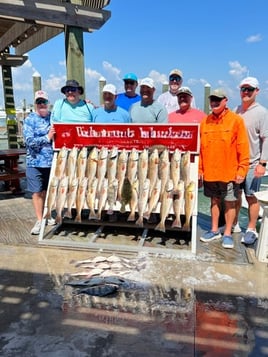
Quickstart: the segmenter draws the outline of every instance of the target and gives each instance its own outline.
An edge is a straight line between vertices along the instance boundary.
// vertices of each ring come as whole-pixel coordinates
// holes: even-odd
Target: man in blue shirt
[[[116,105],[128,111],[131,105],[141,99],[140,95],[136,93],[136,89],[138,85],[138,80],[137,76],[133,73],[128,73],[123,77],[125,92],[123,93],[119,93],[117,96],[116,101]]]
[[[116,87],[112,84],[106,84],[103,88],[103,100],[104,106],[97,108],[93,110],[93,123],[129,123],[131,120],[128,112],[124,109],[116,105]]]
[[[92,112],[94,108],[93,104],[88,103],[84,100],[80,99],[80,96],[84,93],[84,89],[79,84],[76,80],[67,80],[66,85],[61,88],[61,93],[65,94],[65,98],[57,100],[54,105],[51,115],[51,123],[86,123],[92,121]]]

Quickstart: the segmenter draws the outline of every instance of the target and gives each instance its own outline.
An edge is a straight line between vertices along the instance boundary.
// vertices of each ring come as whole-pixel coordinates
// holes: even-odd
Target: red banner
[[[196,154],[199,153],[199,123],[187,124],[168,124],[162,125],[158,124],[154,125],[148,124],[101,124],[87,123],[85,124],[54,124],[56,131],[54,145],[54,149],[58,150],[65,146],[70,149],[75,146],[79,147],[88,146],[95,146],[99,148],[103,146],[110,148],[116,146],[119,150],[124,148],[127,150],[134,148],[141,150],[156,145],[163,145],[173,151],[177,148],[182,151],[189,151]]]

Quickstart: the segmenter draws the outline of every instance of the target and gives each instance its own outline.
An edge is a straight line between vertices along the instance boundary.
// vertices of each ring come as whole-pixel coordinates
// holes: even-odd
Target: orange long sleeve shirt
[[[247,133],[243,118],[226,108],[221,115],[217,117],[212,113],[202,120],[200,127],[200,146],[199,169],[199,174],[202,175],[205,181],[216,181],[227,182],[234,181],[237,175],[243,176],[245,177],[249,168],[249,145]]]

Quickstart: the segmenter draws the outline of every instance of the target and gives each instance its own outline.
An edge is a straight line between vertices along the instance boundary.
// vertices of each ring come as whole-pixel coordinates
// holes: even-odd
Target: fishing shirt
[[[226,108],[225,111],[218,117],[212,113],[203,119],[200,125],[200,146],[199,169],[199,174],[203,175],[203,179],[206,181],[217,181],[226,182],[235,181],[237,174],[245,178],[249,168],[249,143],[246,129],[243,118]]]
[[[258,103],[253,103],[245,112],[240,104],[234,111],[243,117],[247,130],[249,139],[250,151],[250,167],[253,167],[257,165],[259,161],[268,161],[268,110],[264,107]]]
[[[35,112],[31,112],[25,119],[23,123],[23,133],[24,139],[26,146],[26,167],[39,167],[44,168],[51,167],[52,163],[53,155],[52,141],[48,137],[48,132],[50,128],[50,113],[45,117],[40,116]]]
[[[205,113],[200,110],[194,108],[190,108],[190,109],[183,113],[179,110],[176,111],[169,114],[168,117],[168,122],[171,123],[200,123],[202,120],[206,115],[206,113]]]
[[[92,114],[94,123],[130,123],[131,121],[130,117],[128,112],[122,108],[118,106],[117,106],[115,110],[110,110],[112,111],[107,110],[103,107],[101,107],[94,109]]]
[[[58,99],[54,104],[51,116],[51,123],[83,123],[92,122],[92,114],[94,107],[93,105],[82,100],[73,105],[66,99]]]
[[[127,93],[119,93],[117,96],[115,103],[115,104],[124,109],[128,111],[131,105],[141,100],[141,96],[137,94],[133,97],[129,97],[125,94]]]
[[[168,119],[168,114],[166,109],[162,104],[157,101],[154,100],[152,104],[147,105],[143,105],[141,101],[135,103],[130,107],[129,111],[131,119],[133,123],[167,123]]]

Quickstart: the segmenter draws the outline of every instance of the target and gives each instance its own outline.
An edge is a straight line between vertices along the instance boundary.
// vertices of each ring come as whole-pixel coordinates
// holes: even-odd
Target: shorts
[[[213,198],[214,197],[223,199],[226,201],[235,201],[238,199],[239,189],[239,185],[232,181],[228,182],[229,183],[217,181],[210,182],[208,181],[204,181],[203,183],[204,187],[204,195],[207,197]]]
[[[27,186],[27,190],[30,192],[35,193],[45,191],[47,190],[48,186],[50,172],[50,168],[27,167],[26,170]]]
[[[256,191],[257,193],[260,189],[261,181],[261,177],[258,178],[254,176],[254,173],[255,167],[251,167],[253,168],[250,168],[244,181],[240,185],[240,190],[244,191],[246,197],[247,196],[253,196]]]

